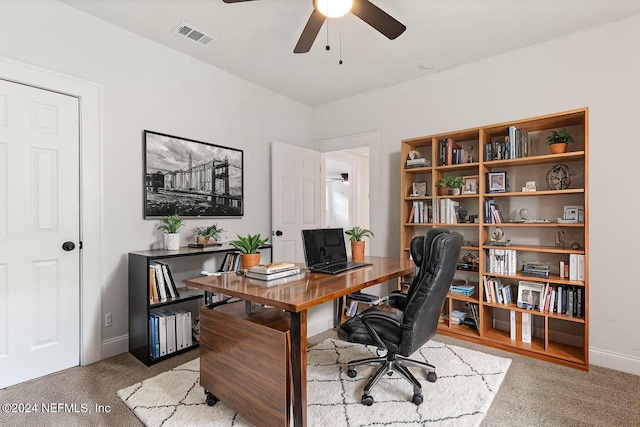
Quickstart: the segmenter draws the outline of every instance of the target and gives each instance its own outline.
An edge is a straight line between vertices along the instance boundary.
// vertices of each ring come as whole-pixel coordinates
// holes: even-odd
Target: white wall
[[[91,81],[102,86],[102,166],[103,186],[94,190],[103,194],[103,242],[83,242],[102,245],[102,269],[84,273],[101,275],[102,291],[102,312],[96,315],[99,321],[109,312],[113,314],[113,326],[102,330],[102,358],[128,350],[128,305],[127,252],[161,247],[161,235],[156,230],[158,220],[143,220],[142,130],[147,129],[244,150],[245,213],[243,218],[213,220],[227,230],[227,237],[234,237],[236,233],[259,233],[270,236],[270,148],[268,141],[274,140],[310,147],[310,108],[247,82],[227,73],[106,23],[53,0],[4,1],[0,9],[0,56]],[[188,220],[182,243],[186,245],[187,233],[210,220]]]
[[[589,163],[590,253],[590,363],[640,374],[640,319],[632,303],[623,303],[628,298],[637,299],[639,279],[631,268],[640,234],[640,222],[637,218],[639,204],[630,190],[631,183],[638,181],[637,168],[640,163],[640,145],[638,139],[640,128],[640,51],[636,48],[640,35],[640,16],[635,16],[618,22],[430,76],[386,89],[368,93],[315,108],[312,137],[319,140],[378,130],[380,145],[380,215],[373,217],[371,226],[379,240],[390,242],[375,255],[399,255],[399,152],[401,139],[480,126],[589,106],[590,158]]]

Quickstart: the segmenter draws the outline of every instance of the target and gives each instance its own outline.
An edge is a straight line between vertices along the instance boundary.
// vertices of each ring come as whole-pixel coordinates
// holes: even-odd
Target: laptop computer
[[[344,232],[342,228],[325,228],[323,229],[316,229],[302,230],[302,235],[306,264],[309,271],[331,274],[335,274],[369,265],[368,263],[347,261],[347,255],[344,237]]]

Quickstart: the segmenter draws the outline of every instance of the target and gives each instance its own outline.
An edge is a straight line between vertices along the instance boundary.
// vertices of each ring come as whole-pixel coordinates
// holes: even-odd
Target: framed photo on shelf
[[[477,194],[478,192],[478,175],[473,175],[475,176],[463,176],[463,181],[462,194]]]
[[[491,193],[502,192],[506,192],[508,187],[507,176],[506,172],[489,172],[487,174],[488,188],[488,192]]]
[[[196,217],[201,218],[225,216],[226,217],[243,216],[243,151],[241,150],[170,135],[144,130],[143,134],[144,156],[143,174],[144,218],[149,219],[175,214],[185,217]]]
[[[533,282],[519,281],[518,291],[517,306],[528,310],[539,310],[545,285],[541,283],[535,283]]]
[[[412,192],[410,196],[426,196],[427,194],[427,182],[425,181],[417,181],[412,184]]]

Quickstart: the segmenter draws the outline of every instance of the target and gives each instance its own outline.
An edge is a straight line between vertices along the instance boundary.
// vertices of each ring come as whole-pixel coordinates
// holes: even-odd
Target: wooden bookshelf
[[[409,244],[413,236],[424,235],[431,227],[444,227],[462,234],[465,240],[461,256],[470,252],[478,261],[478,271],[458,270],[455,277],[476,284],[476,293],[470,297],[449,293],[444,305],[438,328],[439,333],[584,370],[588,369],[589,306],[588,177],[588,108],[575,110],[433,135],[403,140],[401,144],[401,258],[410,259]],[[580,289],[583,297],[582,316],[520,308],[515,304],[520,281],[548,284],[556,291],[558,287]],[[477,176],[477,194],[439,195],[438,182],[444,176]],[[488,273],[488,249],[506,249],[515,251],[517,270],[514,274]],[[475,222],[433,222],[433,212],[442,206],[442,199],[450,199],[469,215],[478,216]],[[502,152],[501,158],[485,158],[487,143],[496,146],[507,138],[511,126],[526,131],[526,138],[516,138],[529,143],[519,145],[517,152]],[[507,304],[488,302],[482,280],[486,277],[499,278],[502,284],[510,286],[514,302]],[[452,324],[447,316],[454,310],[465,310],[468,303],[478,304],[479,322],[478,329]],[[569,144],[567,153],[551,154],[546,139],[550,131],[565,128],[574,136],[575,143]],[[569,264],[569,257],[574,254],[584,255],[584,280],[573,280],[559,275],[559,261]],[[551,188],[547,181],[547,172],[556,164],[565,164],[571,172],[571,182],[567,188]],[[524,261],[550,265],[551,273],[547,279],[522,275],[521,266]],[[506,172],[509,186],[505,192],[489,192],[486,177],[490,172]],[[560,223],[556,220],[563,217],[565,206],[581,206],[584,210],[584,221],[580,223]],[[485,202],[491,200],[499,206],[505,220],[499,224],[487,222],[484,211]],[[456,156],[463,164],[442,164],[447,144],[441,144],[446,139],[462,149]],[[501,247],[486,245],[496,227],[500,227],[512,245]],[[405,162],[411,150],[417,150],[430,166],[406,169]],[[532,343],[522,342],[522,313],[532,314]],[[411,196],[412,183],[427,180],[427,196]],[[424,222],[417,222],[409,216],[413,206],[423,204]],[[523,220],[519,216],[521,209],[527,209],[530,219],[546,219],[550,222],[508,222]],[[537,191],[521,191],[527,181],[535,181]],[[511,311],[515,316],[516,340],[511,339]],[[565,246],[556,246],[556,238],[561,235],[565,238]],[[474,158],[467,163],[469,150]],[[572,243],[578,243],[578,249],[572,248]]]

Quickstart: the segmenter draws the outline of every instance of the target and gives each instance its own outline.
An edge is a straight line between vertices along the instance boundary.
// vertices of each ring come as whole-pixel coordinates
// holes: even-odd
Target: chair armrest
[[[403,292],[399,291],[392,291],[388,298],[389,305],[393,307],[404,311],[406,307],[407,301],[407,294]]]
[[[365,327],[371,336],[377,343],[379,348],[382,348],[388,350],[386,346],[379,336],[377,332],[369,322],[373,320],[385,322],[398,328],[402,328],[401,322],[395,319],[392,312],[383,311],[372,308],[354,316],[359,319]]]

